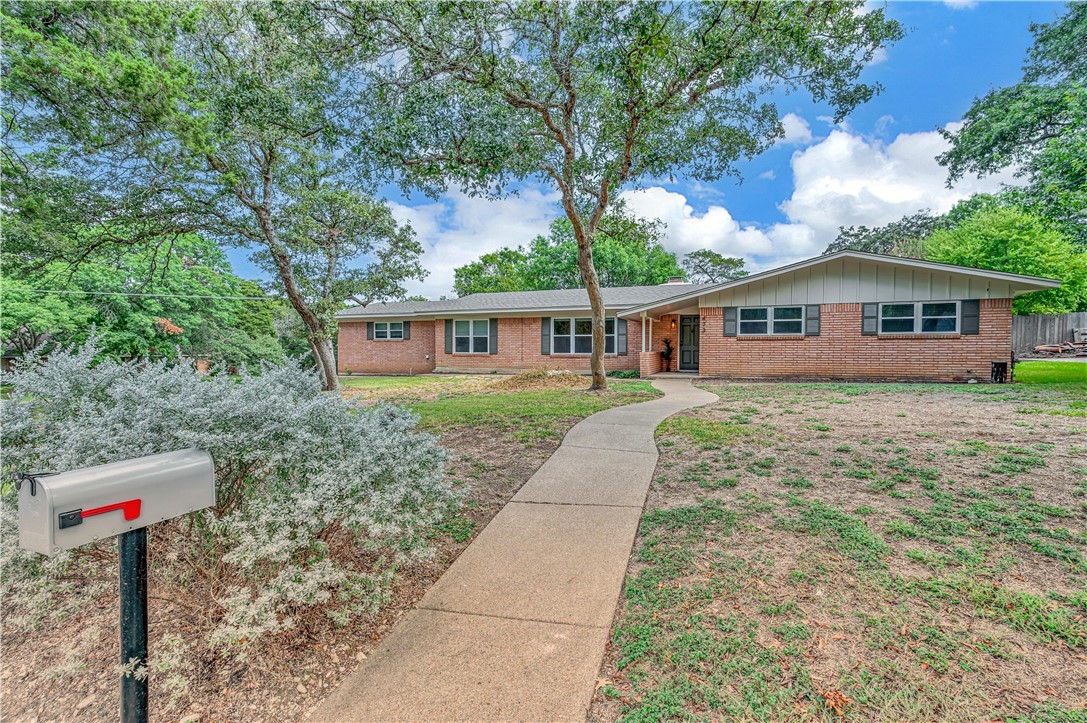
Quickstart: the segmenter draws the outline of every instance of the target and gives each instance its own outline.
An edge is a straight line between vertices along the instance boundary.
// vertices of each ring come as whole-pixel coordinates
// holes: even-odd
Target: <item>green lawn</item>
[[[368,402],[384,401],[409,407],[420,416],[420,428],[435,432],[466,428],[496,431],[524,443],[533,444],[540,439],[560,437],[573,423],[594,413],[615,406],[649,400],[661,395],[649,382],[609,379],[609,389],[604,392],[592,392],[577,388],[506,390],[492,388],[496,383],[506,378],[498,375],[420,375],[415,377],[397,376],[340,377],[341,387],[345,395],[361,397]]]
[[[898,721],[1030,721],[1087,723],[1087,682],[1082,674],[1087,647],[1087,404],[1087,383],[1067,380],[1064,363],[1024,363],[1032,383],[1005,385],[738,384],[706,387],[722,397],[718,403],[672,417],[657,429],[660,457],[592,713],[591,720]],[[1041,382],[1047,367],[1058,367],[1054,383]]]
[[[409,407],[420,416],[422,428],[437,431],[460,427],[472,427],[498,431],[524,442],[531,443],[538,439],[561,436],[572,422],[611,407],[649,400],[661,395],[648,381],[609,381],[609,389],[605,392],[594,392],[578,389],[562,389],[490,392],[454,395],[439,399],[408,403]]]
[[[1087,362],[1030,361],[1025,361],[1016,364],[1014,371],[1015,382],[1025,384],[1080,383],[1087,384]]]

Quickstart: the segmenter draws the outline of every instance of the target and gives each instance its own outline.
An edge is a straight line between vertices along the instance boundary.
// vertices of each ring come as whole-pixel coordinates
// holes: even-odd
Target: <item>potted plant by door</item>
[[[667,372],[671,371],[670,366],[674,351],[671,340],[667,338],[665,338],[662,343],[661,359],[663,371]]]

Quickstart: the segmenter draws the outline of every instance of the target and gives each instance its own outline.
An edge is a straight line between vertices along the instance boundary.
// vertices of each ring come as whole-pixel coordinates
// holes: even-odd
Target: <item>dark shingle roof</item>
[[[474,294],[459,298],[441,301],[379,303],[349,308],[338,313],[337,317],[341,319],[393,316],[431,315],[442,314],[466,314],[482,312],[498,312],[590,309],[588,295],[586,289],[564,289],[562,290],[503,292]],[[618,309],[652,303],[700,289],[704,285],[684,284],[663,284],[652,286],[615,287],[601,289],[606,309]]]

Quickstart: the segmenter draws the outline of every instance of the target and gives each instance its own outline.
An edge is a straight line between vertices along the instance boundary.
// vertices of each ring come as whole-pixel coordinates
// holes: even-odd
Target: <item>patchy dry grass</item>
[[[1087,398],[1087,383],[988,386],[797,384],[707,386],[722,398],[718,403],[674,417],[657,429],[661,455],[590,720],[658,720],[1087,721],[1087,421],[1073,414]]]

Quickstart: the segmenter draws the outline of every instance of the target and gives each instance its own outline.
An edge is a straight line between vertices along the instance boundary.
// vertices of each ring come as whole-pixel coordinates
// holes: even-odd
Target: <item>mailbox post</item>
[[[214,466],[211,456],[204,450],[188,449],[56,474],[23,474],[18,482],[20,547],[48,556],[119,535],[120,659],[127,671],[147,665],[147,526],[215,505]],[[121,681],[121,720],[125,723],[146,723],[148,716],[148,679],[125,673]]]

